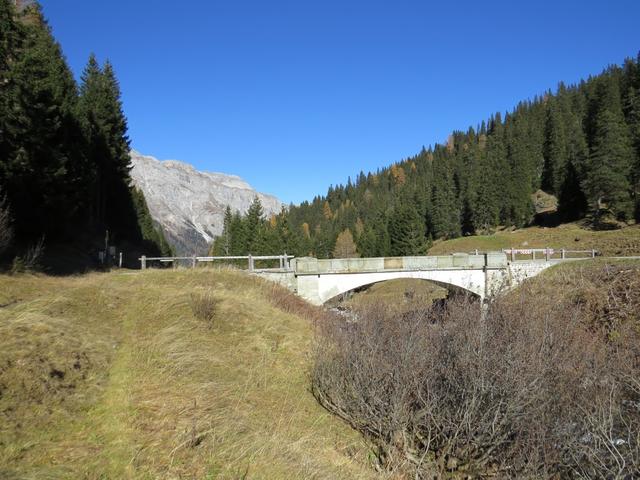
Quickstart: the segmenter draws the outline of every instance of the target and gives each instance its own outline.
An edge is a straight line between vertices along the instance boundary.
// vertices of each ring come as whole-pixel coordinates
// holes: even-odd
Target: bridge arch
[[[457,294],[461,293],[468,294],[481,299],[481,295],[468,289],[452,284],[430,279],[416,278],[409,278],[409,280],[413,280],[416,282],[427,282],[447,290],[451,294]],[[340,296],[352,292],[358,292],[362,289],[367,289],[375,285],[382,284],[396,280],[399,278],[395,278],[393,279],[387,279],[372,283],[359,286],[341,293],[324,301],[325,304],[334,300]]]
[[[484,300],[485,294],[485,273],[481,270],[432,270],[428,271],[401,271],[354,273],[340,273],[305,276],[298,277],[298,292],[314,304],[322,304],[339,295],[369,285],[395,279],[415,279],[432,281],[445,287],[452,286],[471,293]]]

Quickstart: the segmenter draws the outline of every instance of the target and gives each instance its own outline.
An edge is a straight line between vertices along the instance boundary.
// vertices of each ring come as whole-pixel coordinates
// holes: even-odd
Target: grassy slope
[[[495,250],[500,250],[504,248],[543,248],[547,247],[559,249],[584,250],[597,249],[603,256],[627,256],[640,255],[640,224],[620,230],[606,231],[594,231],[583,228],[577,223],[572,223],[553,228],[533,227],[511,231],[502,231],[492,235],[462,237],[444,241],[436,241],[428,253],[432,255],[445,254],[460,252],[470,252],[477,248],[482,251]]]
[[[359,436],[319,407],[309,392],[307,375],[312,328],[309,321],[274,307],[268,300],[269,288],[259,281],[236,272],[194,271],[149,271],[142,273],[93,274],[75,278],[15,277],[0,276],[0,478],[367,478],[375,476],[366,463],[367,450]],[[221,301],[216,325],[211,329],[193,317],[189,304],[189,295],[211,289]]]

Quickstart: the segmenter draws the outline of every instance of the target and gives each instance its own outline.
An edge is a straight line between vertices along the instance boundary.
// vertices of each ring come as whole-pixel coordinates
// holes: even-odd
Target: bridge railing
[[[164,257],[148,257],[143,255],[138,259],[141,263],[141,269],[145,271],[154,261],[163,264],[171,264],[176,265],[181,262],[195,268],[201,263],[205,263],[220,262],[220,263],[231,262],[235,263],[245,260],[249,271],[291,271],[290,261],[295,256],[285,254],[281,255],[263,255],[255,256],[251,255],[241,256],[186,256]],[[256,268],[256,262],[273,262],[278,260],[278,267]]]
[[[511,261],[524,260],[562,260],[574,258],[594,258],[600,254],[596,249],[587,250],[576,250],[561,248],[562,249],[544,248],[535,248],[525,249],[504,249],[502,250],[508,257]]]

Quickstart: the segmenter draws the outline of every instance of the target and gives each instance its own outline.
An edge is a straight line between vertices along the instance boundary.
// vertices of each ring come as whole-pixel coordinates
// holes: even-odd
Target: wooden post
[[[564,247],[561,251],[561,259],[563,259],[564,260],[566,256],[566,253]]]
[[[146,269],[146,256],[144,255],[142,255],[141,260],[141,269],[144,270]]]
[[[197,260],[195,254],[192,257],[192,268],[195,268],[196,266],[196,264]]]

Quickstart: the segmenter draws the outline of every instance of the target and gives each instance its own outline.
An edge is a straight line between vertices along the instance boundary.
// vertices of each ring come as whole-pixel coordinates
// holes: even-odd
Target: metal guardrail
[[[247,260],[248,264],[248,270],[252,271],[256,270],[255,265],[255,261],[274,260],[279,260],[279,268],[267,268],[259,270],[290,270],[290,265],[289,261],[295,256],[285,254],[286,252],[282,255],[258,256],[249,255],[245,256],[211,256],[169,257],[148,257],[143,255],[138,259],[141,263],[141,269],[146,270],[148,261],[158,261],[162,263],[172,263],[178,261],[187,261],[191,262],[192,269],[196,267],[198,263],[203,262]]]

